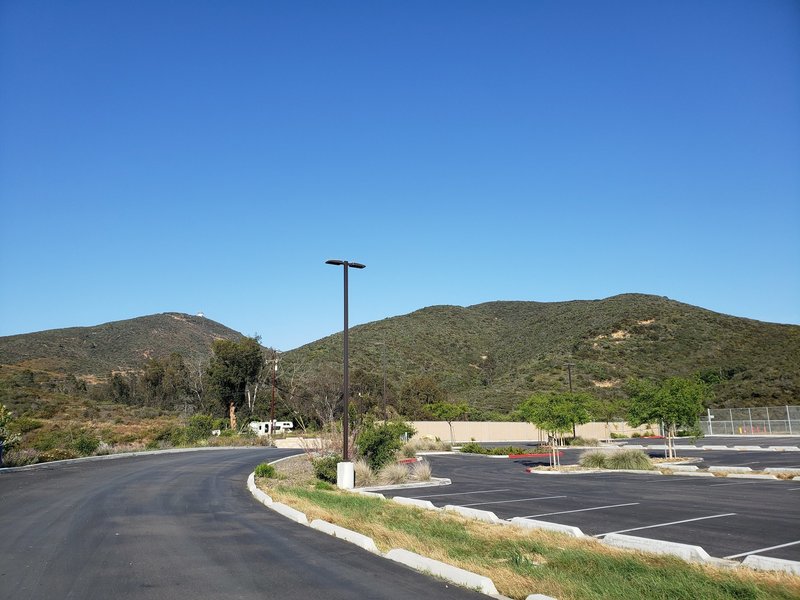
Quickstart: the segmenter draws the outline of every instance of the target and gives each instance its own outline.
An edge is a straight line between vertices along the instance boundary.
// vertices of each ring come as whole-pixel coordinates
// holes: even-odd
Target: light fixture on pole
[[[362,269],[366,266],[356,262],[337,260],[327,260],[326,264],[337,266],[343,266],[344,282],[344,317],[343,340],[343,361],[344,365],[343,374],[343,396],[344,404],[343,408],[344,412],[343,417],[343,461],[348,462],[349,450],[349,358],[348,289],[348,272],[349,268]]]

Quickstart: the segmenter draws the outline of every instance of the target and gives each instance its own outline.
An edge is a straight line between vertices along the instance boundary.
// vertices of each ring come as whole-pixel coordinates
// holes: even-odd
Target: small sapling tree
[[[694,426],[707,401],[711,399],[711,393],[707,385],[698,379],[693,380],[679,377],[672,377],[660,383],[637,379],[630,381],[627,386],[630,401],[628,409],[628,422],[634,426],[652,423],[661,423],[666,437],[666,445],[665,456],[670,459],[675,457],[674,439],[678,428]]]

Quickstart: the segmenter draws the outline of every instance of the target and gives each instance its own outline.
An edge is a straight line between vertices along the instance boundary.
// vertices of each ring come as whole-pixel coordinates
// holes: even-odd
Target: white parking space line
[[[796,491],[800,490],[800,488],[790,488],[786,491]]]
[[[455,493],[449,493],[435,494],[419,496],[411,497],[416,499],[436,497],[455,496],[474,494],[493,493],[511,491],[510,489],[495,489],[491,490],[487,490],[467,492]]]
[[[736,482],[725,483],[717,484],[711,484],[707,487],[718,487],[722,486],[741,485],[752,485],[763,484],[763,481],[738,481]]]
[[[757,554],[761,552],[765,552],[771,550],[783,548],[795,545],[800,544],[800,540],[791,542],[785,544],[768,547],[755,550],[734,555],[723,557],[726,559],[733,559],[753,554]]]
[[[709,519],[732,516],[736,515],[736,513],[726,513],[724,514],[714,515],[689,519],[651,525],[603,533],[594,535],[594,537],[602,537],[614,533],[624,533],[628,532],[660,527],[668,526],[691,522]]]
[[[560,495],[562,496],[538,497],[528,498],[498,501],[482,502],[477,503],[465,504],[459,506],[466,507],[470,507],[475,506],[492,504],[511,503],[529,501],[539,500],[554,499],[566,498],[567,496]]]
[[[612,505],[601,506],[582,509],[563,511],[530,515],[521,518],[532,518],[555,515],[571,513],[590,511],[597,510],[620,507],[638,505],[638,502],[634,502],[632,503],[628,503]]]

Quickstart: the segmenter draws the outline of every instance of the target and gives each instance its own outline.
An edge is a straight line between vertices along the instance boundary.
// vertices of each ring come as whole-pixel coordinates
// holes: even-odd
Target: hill
[[[89,327],[77,327],[0,337],[0,364],[14,365],[32,370],[85,376],[90,381],[107,376],[110,372],[123,372],[140,369],[148,358],[165,358],[173,352],[181,353],[186,361],[205,360],[211,355],[211,343],[216,339],[240,339],[242,334],[208,318],[179,313],[163,313]]]
[[[715,406],[754,406],[800,403],[800,326],[775,324],[724,315],[662,297],[627,293],[602,300],[543,303],[537,302],[493,302],[466,307],[438,306],[352,328],[350,335],[351,372],[382,373],[384,345],[387,377],[394,396],[411,377],[429,374],[452,400],[463,400],[482,409],[506,412],[533,392],[568,389],[566,363],[572,363],[573,388],[607,398],[619,396],[625,380],[632,377],[661,378],[674,375],[689,376],[698,373],[715,388]],[[342,337],[338,333],[284,354],[286,366],[311,371],[322,367],[341,368]]]

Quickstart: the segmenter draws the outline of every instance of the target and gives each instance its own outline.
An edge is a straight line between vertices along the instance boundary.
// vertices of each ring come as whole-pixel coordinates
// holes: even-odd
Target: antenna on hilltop
[[[201,317],[204,318],[205,316],[203,312],[201,311],[196,314],[197,317]]]

